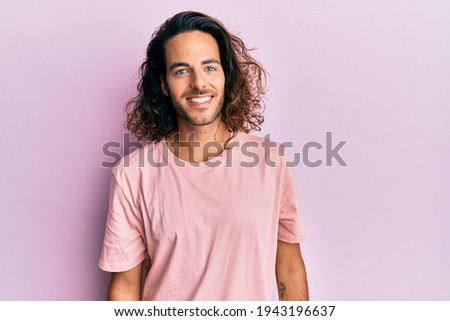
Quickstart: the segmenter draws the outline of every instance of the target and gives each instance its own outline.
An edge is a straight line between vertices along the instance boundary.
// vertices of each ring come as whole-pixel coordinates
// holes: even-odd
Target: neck
[[[217,156],[223,152],[225,142],[227,141],[231,134],[225,127],[224,123],[221,120],[208,125],[200,126],[194,126],[186,124],[178,124],[178,132],[173,133],[166,137],[166,141],[168,142],[168,146],[174,155],[183,160],[191,162],[202,162]]]

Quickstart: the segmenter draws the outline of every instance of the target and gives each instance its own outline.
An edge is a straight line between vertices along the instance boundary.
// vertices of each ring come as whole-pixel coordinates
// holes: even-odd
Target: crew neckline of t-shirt
[[[231,143],[238,141],[243,132],[237,132],[237,134],[230,140],[228,144],[228,148],[224,150],[216,156],[206,161],[198,162],[191,162],[183,160],[175,155],[170,149],[166,140],[164,136],[161,141],[161,145],[162,151],[161,149],[163,159],[168,162],[175,164],[183,168],[187,167],[191,168],[208,167],[206,168],[218,167],[215,165],[219,160],[221,164],[227,161],[227,154],[231,151],[229,150],[237,145]]]

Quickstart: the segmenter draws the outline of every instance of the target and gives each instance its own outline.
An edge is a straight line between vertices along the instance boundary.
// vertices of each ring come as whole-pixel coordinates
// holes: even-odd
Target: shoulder
[[[236,141],[238,141],[240,143],[250,142],[254,142],[261,143],[263,140],[264,142],[264,137],[259,136],[251,133],[239,132],[238,132],[236,136]]]
[[[156,143],[151,141],[149,142],[142,143],[142,146],[138,148],[133,150],[127,154],[122,157],[116,166],[112,169],[112,173],[118,181],[136,179],[141,176],[142,169],[148,167],[148,161],[149,157],[154,157],[154,153],[159,153],[159,146],[161,142]]]
[[[267,146],[279,148],[283,148],[284,146],[270,137],[270,133],[263,136],[259,135],[256,135],[252,133],[239,132],[237,135],[237,141],[241,144],[248,142],[252,143],[256,143],[260,146],[262,147]]]
[[[248,161],[252,164],[256,163],[258,168],[276,168],[278,173],[286,167],[287,158],[288,154],[285,145],[272,139],[269,134],[264,136],[259,136],[252,134],[240,132],[237,137],[235,146],[239,148],[240,154],[243,159]]]
[[[238,135],[236,140],[241,148],[246,148],[250,149],[250,148],[256,152],[265,154],[270,153],[271,156],[279,158],[280,157],[284,157],[285,151],[285,146],[282,144],[270,138],[270,133],[264,136],[260,136],[253,134],[242,132],[241,131]]]

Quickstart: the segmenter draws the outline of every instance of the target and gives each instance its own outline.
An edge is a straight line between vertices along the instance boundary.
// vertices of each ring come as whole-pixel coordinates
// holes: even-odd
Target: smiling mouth
[[[201,105],[209,103],[212,100],[213,96],[202,96],[198,97],[189,97],[185,99],[190,103],[194,105]]]

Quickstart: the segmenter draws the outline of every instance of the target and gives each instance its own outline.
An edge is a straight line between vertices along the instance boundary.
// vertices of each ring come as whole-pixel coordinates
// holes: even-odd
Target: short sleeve
[[[108,213],[102,250],[99,262],[100,269],[111,272],[117,272],[126,271],[134,267],[144,260],[146,253],[146,248],[143,235],[144,230],[141,211],[139,207],[133,199],[131,189],[129,184],[123,184],[124,188],[120,185],[113,169],[110,182]]]
[[[281,175],[282,181],[282,186],[281,203],[279,217],[278,240],[291,243],[299,243],[304,241],[306,237],[302,223],[300,220],[300,216],[294,179],[292,170],[283,160],[282,165],[282,171]]]

